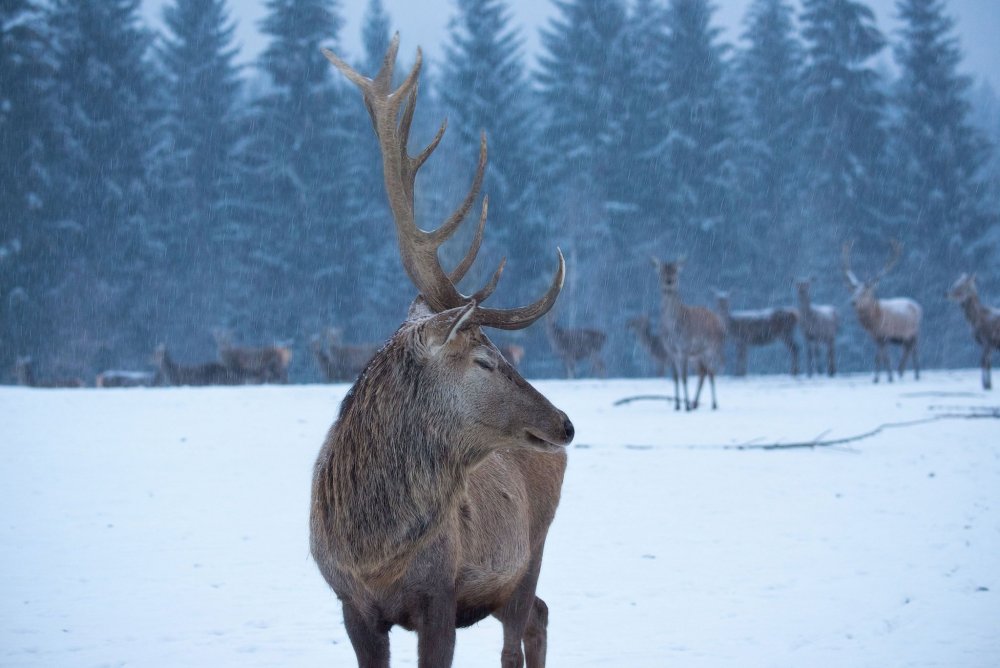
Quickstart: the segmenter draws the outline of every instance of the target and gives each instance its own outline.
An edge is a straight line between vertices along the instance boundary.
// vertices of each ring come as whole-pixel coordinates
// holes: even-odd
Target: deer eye
[[[475,364],[488,371],[495,371],[495,365],[489,360],[483,358],[475,357],[474,360]]]

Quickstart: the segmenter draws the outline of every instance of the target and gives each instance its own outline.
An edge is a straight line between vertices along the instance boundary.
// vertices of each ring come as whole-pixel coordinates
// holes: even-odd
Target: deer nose
[[[575,429],[573,424],[568,417],[564,417],[564,421],[563,426],[565,432],[566,438],[567,443],[572,441],[575,434]]]

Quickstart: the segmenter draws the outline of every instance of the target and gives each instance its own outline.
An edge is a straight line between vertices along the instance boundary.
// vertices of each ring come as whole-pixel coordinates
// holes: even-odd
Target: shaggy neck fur
[[[467,471],[487,454],[462,440],[459,416],[451,415],[449,403],[436,396],[435,388],[441,385],[428,375],[433,372],[421,357],[416,329],[405,325],[388,345],[378,353],[344,400],[339,418],[327,440],[330,449],[319,478],[326,501],[321,511],[333,544],[328,546],[338,567],[378,589],[398,579],[410,558],[431,540],[465,489]]]

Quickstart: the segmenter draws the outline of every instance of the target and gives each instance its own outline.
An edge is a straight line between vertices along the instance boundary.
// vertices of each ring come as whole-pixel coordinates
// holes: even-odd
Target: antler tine
[[[431,233],[433,242],[440,245],[454,234],[467,215],[480,191],[484,177],[487,161],[487,143],[485,131],[481,135],[479,160],[475,176],[466,197],[452,214],[438,229]]]
[[[860,283],[851,268],[850,256],[853,245],[853,240],[842,243],[841,253],[842,257],[842,268],[845,276],[849,284],[852,288],[857,287]]]
[[[557,248],[559,266],[551,284],[546,293],[536,302],[528,306],[511,309],[478,309],[475,316],[477,324],[498,329],[515,330],[526,328],[549,312],[553,306],[562,288],[565,276],[565,261],[560,249]]]
[[[483,240],[483,236],[488,210],[488,196],[484,196],[482,203],[481,213],[478,227],[472,242],[464,258],[454,270],[449,275],[449,279],[456,285],[462,280],[474,262],[477,256]]]
[[[897,238],[890,240],[890,254],[886,263],[876,276],[874,280],[877,281],[884,277],[898,262],[902,253],[902,245]]]
[[[503,258],[489,281],[484,287],[474,294],[471,298],[479,303],[491,296],[495,290],[504,270],[506,262],[506,258]]]

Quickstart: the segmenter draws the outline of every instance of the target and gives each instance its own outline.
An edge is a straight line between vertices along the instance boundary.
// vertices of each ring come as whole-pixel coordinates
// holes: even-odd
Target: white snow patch
[[[892,429],[844,447],[771,451],[718,449],[724,445],[848,436],[888,423],[927,417],[930,406],[983,406],[997,403],[996,396],[980,391],[978,371],[928,372],[920,382],[872,385],[867,376],[803,381],[780,378],[721,379],[719,412],[677,413],[658,400],[612,406],[623,396],[668,392],[667,380],[543,381],[536,385],[574,420],[577,428],[559,512],[548,539],[539,592],[550,606],[549,665],[622,667],[907,666],[990,667],[1000,665],[1000,427],[996,420],[948,420]],[[21,667],[102,666],[355,666],[337,602],[309,558],[307,527],[311,465],[347,387],[342,385],[108,391],[0,389],[0,665]],[[459,633],[455,666],[497,666],[501,640],[499,624],[491,619]],[[415,665],[415,636],[402,631],[392,633],[393,665]]]

